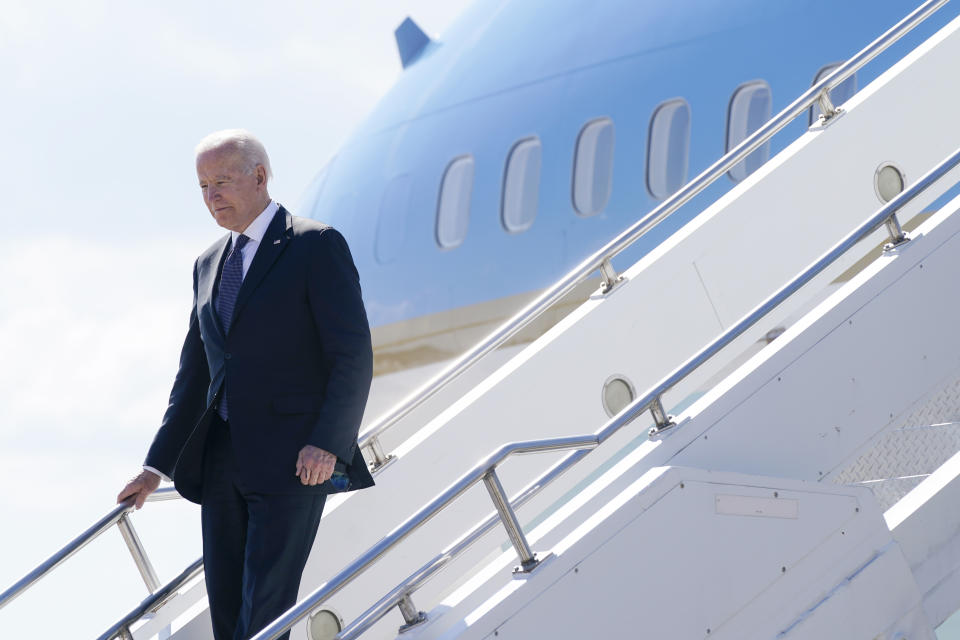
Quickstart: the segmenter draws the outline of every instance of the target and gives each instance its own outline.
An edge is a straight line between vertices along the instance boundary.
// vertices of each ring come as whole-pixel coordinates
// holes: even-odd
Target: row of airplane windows
[[[646,189],[656,200],[664,200],[686,184],[689,161],[691,111],[689,104],[682,97],[664,101],[654,109],[650,122],[646,153]],[[614,136],[614,126],[611,118],[603,117],[586,123],[578,136],[574,153],[572,184],[572,203],[577,216],[588,217],[600,214],[609,200],[612,187]],[[537,215],[542,148],[539,138],[535,136],[518,140],[507,155],[501,200],[501,224],[508,233],[521,233],[531,227]],[[446,168],[441,183],[436,217],[435,238],[438,247],[445,250],[456,248],[466,240],[474,175],[474,158],[468,154],[453,159]],[[765,81],[757,80],[743,84],[734,91],[728,105],[726,135],[726,151],[731,150],[771,118],[772,98],[770,87]],[[769,143],[752,153],[729,172],[730,179],[739,183],[769,159]],[[390,226],[381,224],[378,229],[377,256],[381,262],[391,262],[399,248],[390,239],[399,237]],[[853,75],[830,92],[834,104],[841,104],[857,91],[856,76]],[[409,190],[409,183],[388,184],[383,203],[405,201],[399,192]],[[815,77],[814,85],[838,67],[839,62],[822,67]],[[810,124],[820,115],[814,106],[809,113]]]

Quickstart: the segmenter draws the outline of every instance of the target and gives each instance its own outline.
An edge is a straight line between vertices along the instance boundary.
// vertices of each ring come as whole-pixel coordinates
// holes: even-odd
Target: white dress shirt
[[[265,209],[241,232],[231,231],[231,246],[235,246],[238,237],[241,233],[250,239],[241,250],[243,259],[242,266],[242,274],[245,279],[247,273],[269,225],[279,208],[279,204],[272,200]],[[171,478],[152,467],[144,465],[143,469],[150,471],[159,476],[165,481],[170,482]]]
[[[279,204],[271,200],[267,206],[248,226],[242,233],[250,239],[242,249],[243,261],[242,272],[245,277],[269,225],[279,208]],[[232,246],[235,246],[236,241],[241,232],[231,231]]]

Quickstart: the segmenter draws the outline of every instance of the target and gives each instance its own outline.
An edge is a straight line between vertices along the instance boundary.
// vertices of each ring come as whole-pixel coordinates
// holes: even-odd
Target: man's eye
[[[205,190],[207,189],[207,185],[203,184],[204,185],[200,185],[201,190]]]

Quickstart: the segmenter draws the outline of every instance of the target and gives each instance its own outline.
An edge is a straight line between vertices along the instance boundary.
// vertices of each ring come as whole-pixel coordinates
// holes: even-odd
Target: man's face
[[[218,224],[223,227],[232,231],[242,232],[265,207],[269,200],[266,194],[266,170],[259,164],[251,174],[244,170],[242,160],[235,151],[228,149],[212,149],[197,156],[197,173],[205,204]]]

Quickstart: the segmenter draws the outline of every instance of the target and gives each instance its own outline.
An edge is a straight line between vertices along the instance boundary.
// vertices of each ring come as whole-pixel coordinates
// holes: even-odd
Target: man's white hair
[[[268,178],[272,178],[272,172],[268,155],[263,144],[251,133],[244,129],[227,129],[209,134],[200,141],[195,148],[195,157],[199,157],[203,153],[216,149],[229,149],[235,152],[243,159],[244,169],[247,173],[252,173],[257,165],[263,165]]]

